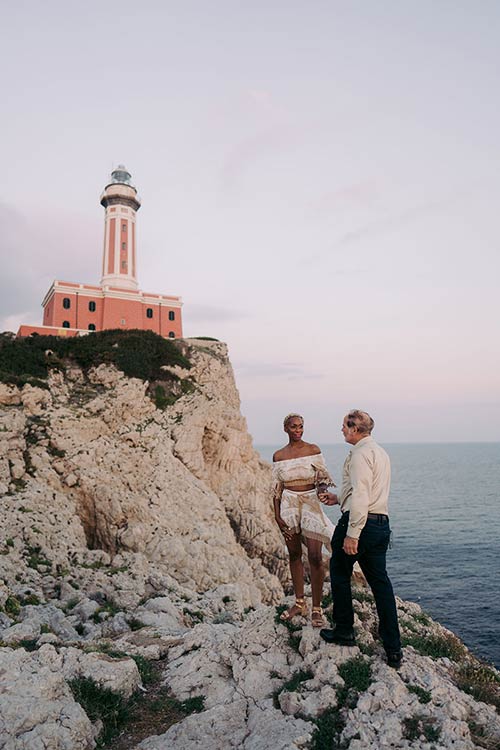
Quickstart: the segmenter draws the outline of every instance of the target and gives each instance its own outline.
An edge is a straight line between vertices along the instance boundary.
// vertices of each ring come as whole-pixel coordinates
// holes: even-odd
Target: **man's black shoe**
[[[395,652],[387,652],[387,664],[391,667],[398,670],[401,665],[403,659],[403,655],[401,650]]]
[[[328,643],[346,646],[355,646],[355,639],[353,634],[349,634],[345,635],[337,632],[336,629],[320,629],[320,637]]]

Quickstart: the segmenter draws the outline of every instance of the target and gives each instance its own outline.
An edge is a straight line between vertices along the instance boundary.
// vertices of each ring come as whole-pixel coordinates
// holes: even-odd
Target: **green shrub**
[[[454,680],[457,686],[465,692],[471,695],[477,700],[494,705],[500,712],[500,677],[497,671],[485,663],[479,661],[475,661],[460,666],[454,673]]]
[[[27,561],[26,562],[28,567],[38,570],[41,565],[50,569],[52,568],[52,562],[43,555],[42,552],[41,547],[37,545],[33,546],[28,545],[26,549],[28,553]]]
[[[403,722],[403,737],[411,742],[419,739],[423,735],[427,742],[438,742],[441,733],[440,728],[436,726],[436,720],[425,716],[417,715],[411,717],[407,717]]]
[[[132,631],[136,631],[146,627],[145,623],[140,620],[139,619],[134,617],[131,617],[126,620],[128,624]]]
[[[311,750],[340,750],[346,746],[340,739],[341,734],[346,725],[346,709],[354,708],[357,702],[359,693],[365,691],[371,683],[371,668],[369,662],[358,656],[345,662],[338,667],[338,671],[345,684],[337,689],[337,706],[328,709],[314,721],[315,725],[311,743]]]
[[[0,358],[2,362],[1,381],[21,385],[34,379],[47,378],[48,370],[66,360],[73,361],[84,369],[104,363],[114,365],[130,377],[137,377],[144,380],[172,380],[172,375],[168,371],[162,370],[162,366],[178,365],[186,369],[190,369],[190,363],[173,342],[150,331],[132,330],[105,330],[90,335],[74,337],[36,336],[18,339],[0,339]],[[54,351],[55,357],[48,359],[45,355],[46,350]],[[40,379],[37,384],[47,387]]]
[[[466,653],[465,645],[453,634],[437,634],[433,633],[420,635],[421,634],[404,634],[401,641],[404,646],[412,646],[420,653],[431,657],[434,659],[445,657],[457,661],[463,658]]]
[[[17,647],[23,648],[27,651],[31,652],[37,650],[39,647],[37,643],[37,638],[32,639],[26,638],[18,641]]]
[[[313,678],[314,676],[313,672],[309,669],[305,670],[300,670],[293,674],[290,680],[286,682],[273,693],[273,703],[276,708],[279,708],[278,696],[284,692],[295,692],[303,682],[307,681]]]
[[[347,688],[354,689],[359,692],[365,692],[371,683],[371,667],[369,662],[359,656],[345,662],[338,667],[338,672],[344,681]]]
[[[469,719],[467,723],[469,728],[471,740],[476,748],[484,748],[484,750],[500,750],[500,739],[492,733],[483,725],[479,724],[472,719]]]
[[[367,602],[372,603],[374,602],[373,595],[366,590],[362,588],[356,587],[352,587],[352,596],[353,600],[356,600],[360,602]]]
[[[155,405],[157,409],[164,410],[165,408],[174,404],[178,397],[172,394],[167,394],[163,385],[157,384],[154,388],[154,399]]]
[[[340,736],[346,724],[346,721],[338,707],[330,708],[323,712],[318,718],[314,720],[315,728],[313,732],[311,743],[311,750],[336,750],[341,748]]]
[[[39,597],[34,594],[30,593],[29,593],[19,599],[22,606],[33,605],[39,605],[40,601]]]
[[[417,685],[407,685],[408,691],[416,695],[421,703],[426,704],[430,702],[432,697],[431,693]]]
[[[12,617],[16,617],[20,611],[20,603],[17,598],[11,595],[6,600],[4,606],[5,612]]]

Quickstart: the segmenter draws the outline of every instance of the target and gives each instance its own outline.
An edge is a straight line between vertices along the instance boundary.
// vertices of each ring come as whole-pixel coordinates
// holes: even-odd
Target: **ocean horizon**
[[[475,655],[500,667],[500,565],[497,552],[496,521],[500,497],[500,443],[496,442],[429,442],[381,443],[391,457],[392,477],[389,511],[393,538],[392,548],[388,550],[387,566],[396,594],[403,599],[416,602],[434,619],[457,634]],[[351,446],[340,442],[320,445],[336,484],[340,484],[343,461]],[[273,452],[281,446],[255,445],[262,458],[271,462]],[[333,522],[337,522],[339,515],[338,506],[324,509]]]

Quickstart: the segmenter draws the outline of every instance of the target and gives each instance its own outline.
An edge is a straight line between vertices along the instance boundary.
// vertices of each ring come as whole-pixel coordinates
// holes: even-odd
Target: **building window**
[[[127,228],[127,225],[126,224],[122,224],[122,232],[126,232]]]
[[[122,250],[126,250],[126,242],[122,242]]]
[[[88,306],[90,312],[95,312],[96,310],[96,302],[94,301],[90,301]]]
[[[88,330],[91,331],[95,331],[96,329],[96,328],[95,324],[92,323],[88,325]]]
[[[70,322],[68,321],[63,321],[62,326],[64,328],[70,328]]]
[[[125,319],[121,319],[120,323],[121,325],[125,325],[126,321]]]
[[[121,268],[125,270],[126,270],[127,266],[127,265],[126,261],[121,261]]]
[[[175,333],[172,331],[170,331],[168,335],[170,339],[171,338],[175,338]]]
[[[71,302],[70,298],[66,298],[68,297],[64,298],[63,299],[63,308],[65,309],[69,309],[71,304]]]
[[[153,318],[153,309],[151,308],[147,308],[146,310],[146,314],[147,318]]]
[[[170,321],[171,321],[175,320],[175,312],[173,311],[169,311],[169,316],[168,316]]]

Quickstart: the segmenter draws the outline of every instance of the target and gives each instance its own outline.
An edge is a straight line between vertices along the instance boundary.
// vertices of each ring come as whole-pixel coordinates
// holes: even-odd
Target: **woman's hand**
[[[286,541],[292,540],[291,539],[293,535],[293,534],[291,530],[287,525],[280,515],[279,517],[276,517],[276,521]]]
[[[338,498],[336,494],[326,491],[318,492],[318,498],[324,505],[331,506],[339,503]]]

